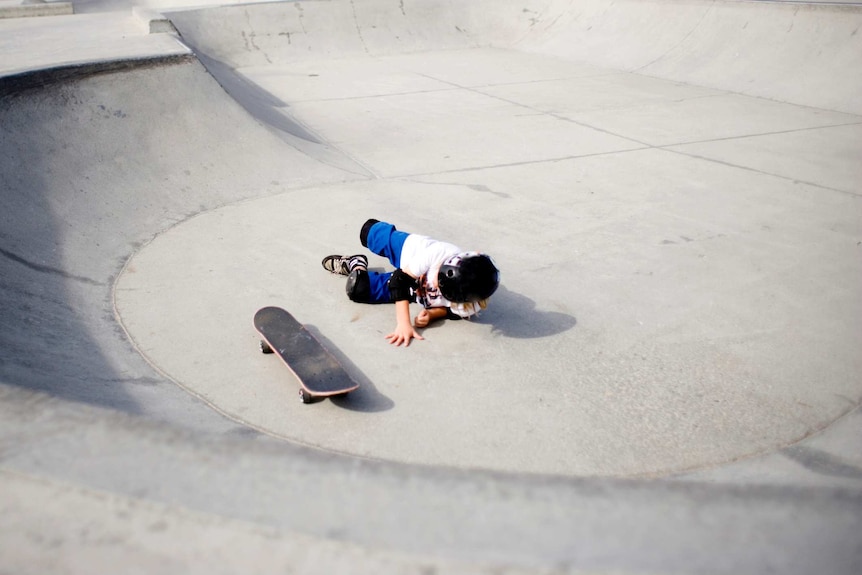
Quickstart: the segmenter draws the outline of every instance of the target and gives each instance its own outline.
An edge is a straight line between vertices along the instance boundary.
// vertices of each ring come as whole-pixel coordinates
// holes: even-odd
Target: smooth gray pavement
[[[0,19],[0,503],[0,572],[107,572],[121,561],[131,571],[357,573],[740,573],[858,573],[862,567],[862,223],[862,7],[846,3],[565,1],[487,2],[334,0],[200,7],[172,2],[79,2],[74,15]],[[360,251],[357,228],[370,216],[494,255],[504,284],[478,321],[434,325],[407,349],[389,347],[383,337],[394,325],[393,309],[347,302],[342,281],[319,268],[324,254]],[[284,366],[258,353],[251,317],[263,305],[285,306],[329,344],[363,386],[345,399],[303,406]]]

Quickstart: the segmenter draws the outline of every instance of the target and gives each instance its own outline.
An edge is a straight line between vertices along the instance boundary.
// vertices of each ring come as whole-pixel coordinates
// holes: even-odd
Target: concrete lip
[[[35,18],[20,18],[0,19],[0,76],[10,76],[27,73],[34,70],[58,68],[65,66],[83,66],[101,62],[144,61],[155,57],[190,56],[192,51],[173,34],[148,34],[150,23],[130,13],[122,12],[111,12]]]

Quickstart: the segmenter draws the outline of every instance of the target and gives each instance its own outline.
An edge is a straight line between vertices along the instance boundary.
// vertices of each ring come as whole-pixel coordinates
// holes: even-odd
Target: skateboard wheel
[[[303,404],[309,404],[313,402],[313,397],[304,390],[300,388],[299,393],[299,395]]]
[[[263,340],[260,340],[259,344],[261,352],[265,354],[270,354],[274,353],[273,349]]]

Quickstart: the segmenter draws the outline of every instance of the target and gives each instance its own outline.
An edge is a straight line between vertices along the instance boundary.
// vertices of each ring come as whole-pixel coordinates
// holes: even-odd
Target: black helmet
[[[499,271],[489,256],[475,252],[464,252],[448,258],[441,266],[438,275],[438,286],[444,298],[453,302],[471,302],[487,299],[495,292],[499,284]]]

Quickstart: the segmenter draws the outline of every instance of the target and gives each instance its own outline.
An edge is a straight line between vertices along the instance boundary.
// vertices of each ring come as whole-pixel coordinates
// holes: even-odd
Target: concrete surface
[[[9,18],[20,18],[50,16],[65,15],[73,14],[73,6],[71,2],[47,2],[44,0],[33,0],[29,1],[19,0],[0,0],[0,19]]]
[[[0,572],[105,572],[122,556],[132,570],[351,572],[857,572],[862,564],[862,431],[860,369],[862,118],[860,77],[862,9],[855,5],[718,2],[530,1],[516,5],[368,0],[258,4],[205,9],[171,4],[76,3],[74,16],[0,20],[0,223],[0,319],[0,482]],[[370,216],[493,254],[503,272],[503,286],[479,321],[437,325],[406,349],[389,348],[382,337],[395,325],[392,308],[354,305],[343,297],[343,282],[318,267],[327,253],[358,250],[357,227]],[[346,399],[302,406],[283,366],[257,353],[252,312],[269,303],[288,307],[329,345],[364,386]],[[152,10],[162,10],[179,32],[174,34]]]

